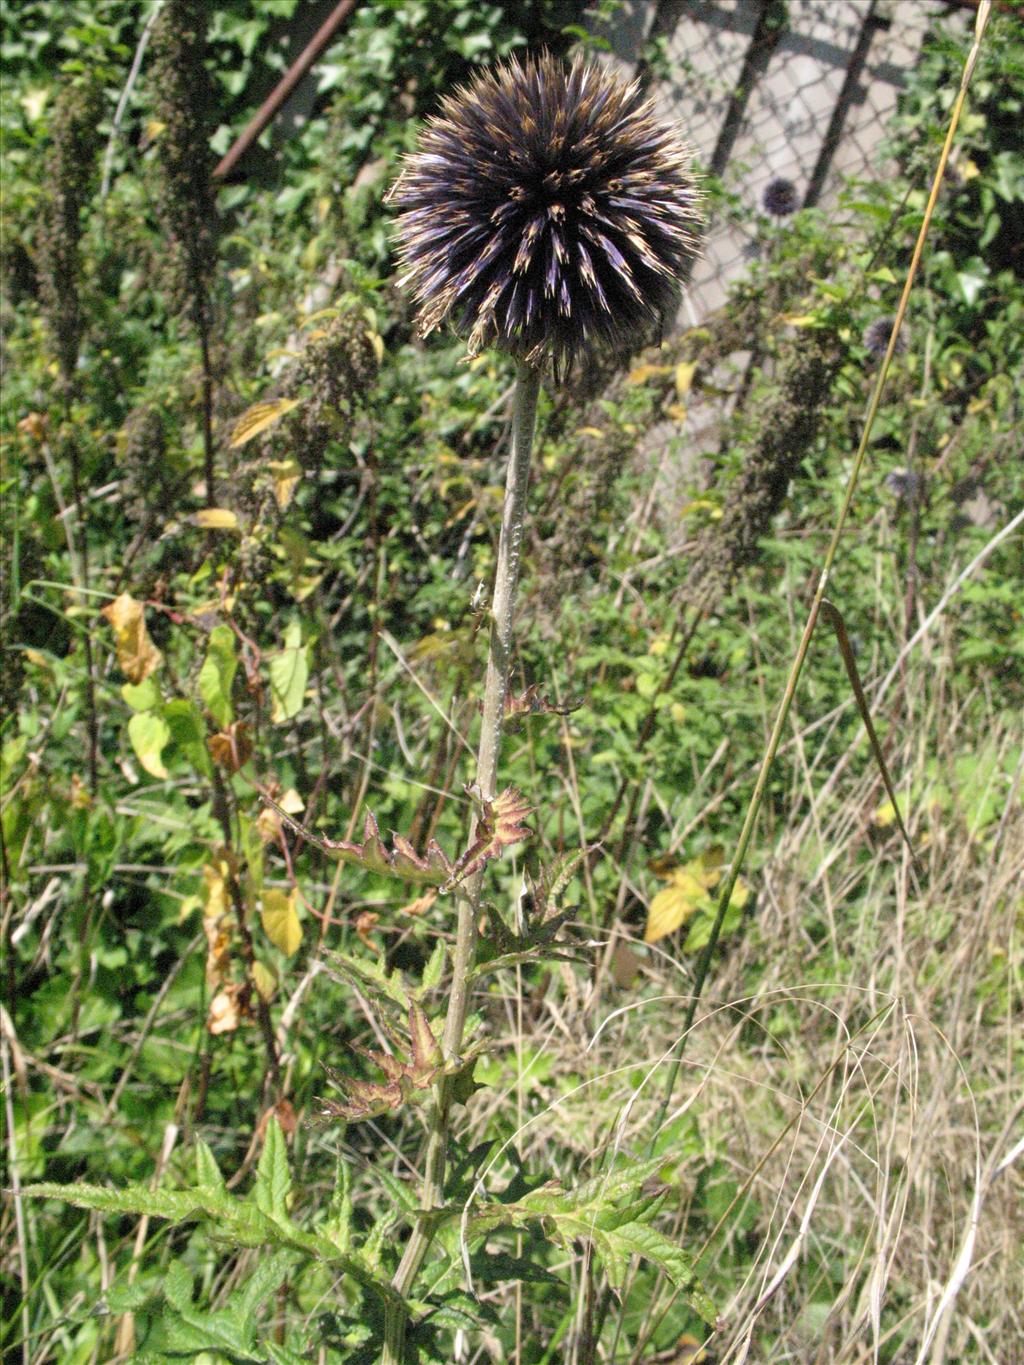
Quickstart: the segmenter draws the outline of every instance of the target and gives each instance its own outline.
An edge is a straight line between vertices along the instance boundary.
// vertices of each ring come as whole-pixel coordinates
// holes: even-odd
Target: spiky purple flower
[[[791,215],[798,208],[798,196],[796,186],[785,177],[776,177],[769,181],[763,192],[762,203],[765,212],[774,217],[781,218]]]
[[[695,254],[700,197],[690,167],[690,152],[672,127],[662,122],[638,88],[579,58],[568,66],[548,54],[521,63],[514,61],[481,75],[443,103],[441,114],[428,123],[389,196],[398,209],[397,232],[405,277],[418,302],[423,335],[449,319],[474,353],[493,344],[534,365],[548,359],[559,374],[594,347],[627,350],[652,332],[678,297],[678,283]]]
[[[885,315],[877,318],[868,325],[862,336],[862,343],[872,357],[879,361],[885,354],[895,320],[893,315]],[[907,338],[905,324],[897,337],[894,354],[903,354],[907,348]]]

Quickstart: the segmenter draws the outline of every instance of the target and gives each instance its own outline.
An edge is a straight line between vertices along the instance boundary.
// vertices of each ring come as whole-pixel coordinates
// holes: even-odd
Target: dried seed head
[[[679,281],[695,255],[700,202],[687,148],[673,128],[660,120],[639,89],[580,59],[567,66],[549,54],[484,73],[443,103],[441,115],[428,123],[388,197],[398,208],[397,234],[405,276],[418,301],[423,335],[449,319],[474,352],[493,344],[534,365],[548,359],[560,374],[593,348],[628,349],[645,339],[661,322],[678,297]]]
[[[783,177],[774,177],[766,186],[763,192],[762,203],[765,212],[774,217],[780,218],[790,216],[798,208],[798,198],[796,186],[789,180]]]

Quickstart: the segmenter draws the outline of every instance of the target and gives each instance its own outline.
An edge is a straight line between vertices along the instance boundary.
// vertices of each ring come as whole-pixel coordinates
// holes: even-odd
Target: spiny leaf
[[[424,1011],[416,1002],[411,1002],[408,1009],[409,1043],[402,1048],[412,1060],[407,1062],[394,1055],[352,1044],[352,1049],[369,1060],[383,1072],[386,1078],[384,1082],[367,1081],[338,1074],[328,1069],[331,1078],[346,1096],[344,1101],[317,1099],[321,1120],[342,1119],[348,1122],[356,1122],[396,1110],[409,1102],[418,1103],[443,1070],[443,1057]]]
[[[582,701],[578,700],[562,705],[553,704],[539,695],[539,685],[535,683],[528,686],[519,694],[507,693],[505,700],[505,717],[512,718],[527,715],[552,714],[566,717],[583,705]]]
[[[260,797],[271,807],[286,826],[324,852],[342,861],[358,866],[371,873],[430,883],[439,887],[442,893],[449,891],[483,866],[486,861],[500,856],[503,849],[529,836],[533,832],[521,822],[531,811],[520,792],[510,786],[492,802],[482,801],[473,841],[469,849],[454,863],[433,839],[428,842],[425,855],[420,855],[405,836],[393,833],[391,850],[384,845],[375,816],[369,810],[365,816],[362,843],[321,837],[295,819],[263,791]]]
[[[271,806],[285,825],[306,840],[338,860],[358,866],[371,873],[399,877],[404,880],[425,881],[440,886],[453,874],[454,866],[434,840],[428,843],[425,857],[420,857],[407,839],[393,834],[393,847],[390,851],[384,846],[375,817],[369,811],[364,818],[363,843],[324,838],[309,830],[264,793],[261,798]]]
[[[532,834],[532,830],[522,823],[531,812],[531,808],[517,788],[508,787],[492,801],[483,801],[479,813],[473,843],[458,861],[443,889],[448,890],[475,873],[489,860],[500,857],[504,848],[520,842]]]
[[[196,1140],[196,1177],[198,1185],[220,1191],[225,1189],[225,1181],[214,1156],[208,1145],[202,1138]]]

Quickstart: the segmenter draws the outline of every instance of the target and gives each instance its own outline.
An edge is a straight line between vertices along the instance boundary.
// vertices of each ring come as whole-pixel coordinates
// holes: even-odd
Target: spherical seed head
[[[558,375],[595,347],[626,351],[652,333],[678,298],[679,281],[695,255],[700,196],[690,166],[690,152],[672,127],[660,121],[635,84],[627,84],[580,58],[568,66],[548,54],[521,64],[515,60],[477,78],[443,103],[441,114],[427,124],[389,196],[398,209],[397,232],[405,277],[419,303],[421,332],[427,334],[447,319],[468,341],[471,355],[492,343],[533,365],[549,360]]]
[[[774,177],[766,186],[763,192],[762,203],[765,212],[774,217],[782,218],[791,215],[799,205],[796,186],[789,180],[783,177]]]
[[[863,345],[875,360],[880,360],[885,354],[895,320],[894,315],[879,316],[867,326],[862,337]],[[897,337],[894,354],[902,354],[908,349],[905,325]]]

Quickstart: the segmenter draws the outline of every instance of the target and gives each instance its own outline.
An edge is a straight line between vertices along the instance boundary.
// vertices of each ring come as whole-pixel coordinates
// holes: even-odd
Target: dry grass
[[[1024,1183],[1021,1166],[1024,828],[1022,726],[990,697],[958,695],[942,624],[915,650],[886,702],[889,759],[925,870],[919,884],[893,829],[878,819],[884,793],[861,736],[829,775],[821,726],[796,720],[784,762],[791,779],[791,817],[760,842],[756,911],[742,935],[727,943],[695,1024],[670,1125],[697,1138],[680,1145],[675,1233],[702,1256],[701,1272],[717,1290],[721,1321],[708,1345],[713,1361],[901,1362],[932,1365],[975,1360],[1008,1365],[1024,1360]],[[640,980],[624,991],[603,974],[594,987],[566,967],[526,1021],[526,1066],[544,1065],[542,1084],[525,1077],[519,1145],[542,1166],[555,1148],[572,1152],[584,1166],[610,1143],[641,1153],[648,1143],[691,974],[692,954],[637,950],[644,963]],[[700,1205],[700,1183],[711,1159],[723,1164],[740,1194],[713,1229]],[[481,1100],[487,1111],[514,1101],[515,1085]],[[666,1288],[652,1307],[647,1326],[653,1334],[669,1301]],[[509,1036],[523,1046],[512,990],[508,1002]],[[609,1358],[647,1360],[653,1345]],[[752,1202],[741,1232],[736,1223],[748,1190]]]

